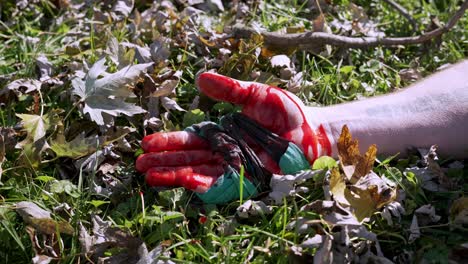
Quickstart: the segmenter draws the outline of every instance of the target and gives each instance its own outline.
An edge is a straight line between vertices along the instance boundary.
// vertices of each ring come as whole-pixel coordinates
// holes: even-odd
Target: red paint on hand
[[[146,181],[149,186],[159,186],[174,187],[181,186],[185,188],[196,192],[203,193],[207,191],[216,181],[218,177],[224,173],[224,169],[221,165],[209,164],[202,164],[204,165],[191,166],[169,167],[154,167],[149,169],[146,173]]]
[[[241,105],[247,103],[250,97],[251,89],[250,83],[238,81],[224,76],[208,72],[200,74],[196,81],[196,83],[200,90],[211,98],[232,103]]]
[[[200,137],[195,134],[189,132],[183,131],[178,131],[176,132],[165,132],[155,133],[147,136],[143,138],[141,145],[145,152],[155,152],[177,150],[202,149],[209,149],[209,145],[207,141]]]
[[[202,73],[197,80],[197,85],[202,92],[215,99],[229,102],[243,106],[242,112],[266,128],[286,139],[291,141],[298,145],[303,151],[311,164],[319,155],[331,155],[331,144],[322,125],[312,128],[310,122],[304,114],[305,105],[294,95],[279,88],[252,82],[244,82],[213,73]],[[216,181],[218,177],[224,173],[222,158],[218,154],[213,154],[207,141],[192,133],[183,131],[179,132],[157,133],[145,137],[142,141],[142,147],[146,153],[137,158],[136,167],[139,172],[146,172],[146,181],[151,186],[168,186],[172,187],[181,186],[199,193],[206,192]],[[267,169],[274,173],[280,173],[280,167],[266,153],[252,146]]]
[[[253,119],[266,128],[291,141],[298,145],[302,150],[311,164],[319,155],[331,155],[331,146],[322,126],[318,127],[317,135],[303,112],[305,107],[301,100],[294,95],[280,88],[258,83],[237,81],[231,78],[213,73],[204,73],[199,76],[197,83],[200,90],[212,98],[233,103],[238,104],[243,106],[243,113]],[[319,153],[319,144],[322,150]]]
[[[217,163],[221,164],[223,160],[221,156],[217,154],[213,154],[212,150],[188,150],[184,151],[176,151],[156,152],[143,154],[138,157],[136,163],[136,167],[137,171],[142,172],[146,172],[149,168],[157,166],[163,167],[168,166],[174,166],[197,165],[207,163]]]

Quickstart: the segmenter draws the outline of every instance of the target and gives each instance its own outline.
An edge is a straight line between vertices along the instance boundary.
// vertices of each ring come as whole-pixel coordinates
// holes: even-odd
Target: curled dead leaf
[[[358,163],[360,155],[358,144],[358,140],[353,140],[349,131],[348,127],[346,125],[342,127],[342,131],[337,143],[338,152],[339,158],[346,176],[347,176],[349,180],[354,172],[354,167],[347,168],[349,165],[353,165]]]
[[[42,83],[40,81],[32,79],[19,79],[12,82],[5,86],[0,92],[0,94],[4,94],[8,92],[8,91],[12,91],[16,96],[19,96],[23,94],[27,94],[41,89],[41,87]]]
[[[116,227],[112,227],[110,221],[104,221],[98,216],[93,215],[91,218],[93,225],[91,235],[82,223],[80,223],[80,227],[79,240],[81,245],[82,253],[87,255],[91,259],[97,262],[98,259],[103,257],[109,249],[127,249],[116,254],[108,258],[109,263],[136,263],[143,258],[142,263],[148,256],[148,251],[143,248],[144,242],[139,238],[132,235],[128,232]]]
[[[284,201],[284,197],[294,195],[301,192],[305,191],[304,189],[297,186],[301,183],[318,176],[322,173],[322,170],[309,170],[307,171],[303,171],[294,175],[278,175],[274,174],[271,178],[270,183],[271,191],[269,194],[269,198],[271,198],[276,204],[280,204]]]
[[[341,204],[342,206],[349,207],[350,210],[360,222],[368,219],[375,212],[396,199],[396,187],[387,180],[381,177],[372,171],[374,163],[376,157],[377,149],[375,145],[370,146],[367,152],[362,156],[359,151],[359,145],[357,140],[352,138],[347,126],[344,126],[340,137],[338,141],[338,155],[340,159],[340,167],[343,172],[343,176],[338,169],[333,169],[330,174],[329,179],[329,188],[334,200]]]
[[[375,161],[377,152],[377,148],[375,144],[374,144],[369,147],[364,156],[360,156],[359,161],[356,165],[356,167],[351,180],[352,183],[358,180],[363,176],[368,174],[372,169]]]
[[[247,201],[236,209],[237,213],[237,215],[241,218],[245,218],[245,219],[261,215],[266,215],[271,213],[272,211],[271,207],[266,205],[265,203],[261,201],[257,201],[247,200]]]
[[[39,206],[32,202],[23,201],[16,204],[16,209],[17,213],[21,216],[26,223],[30,225],[34,228],[41,233],[49,235],[54,234],[58,231],[61,233],[69,234],[73,234],[74,230],[72,226],[68,223],[64,221],[58,222],[51,218],[51,213],[39,207]]]
[[[211,48],[216,46],[216,44],[212,42],[209,42],[211,41],[204,38],[200,35],[197,36],[198,38],[205,46],[210,47],[211,47]]]
[[[449,177],[445,173],[437,162],[438,158],[436,151],[437,151],[437,145],[433,145],[428,149],[419,148],[418,150],[422,156],[421,161],[424,167],[418,167],[416,166],[407,168],[405,172],[410,172],[415,174],[417,178],[421,181],[421,186],[425,189],[434,192],[453,190],[457,188],[456,182],[455,182]]]
[[[337,143],[338,151],[338,155],[343,166],[343,170],[348,180],[349,180],[353,183],[357,182],[357,180],[371,171],[376,157],[377,149],[376,145],[371,145],[363,157],[359,150],[359,143],[357,139],[353,139],[348,127],[346,125],[342,127],[342,131]]]

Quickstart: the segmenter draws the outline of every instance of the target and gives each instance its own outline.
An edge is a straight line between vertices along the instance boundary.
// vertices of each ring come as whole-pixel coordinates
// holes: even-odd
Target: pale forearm
[[[321,118],[328,129],[333,143],[338,138],[343,125],[347,124],[353,136],[359,140],[362,149],[366,148],[371,144],[377,144],[380,153],[391,155],[399,152],[404,154],[409,147],[426,147],[436,143],[439,147],[440,153],[444,155],[464,158],[468,157],[468,61],[464,61],[450,68],[435,74],[417,83],[402,91],[387,95],[340,105],[321,108],[311,108],[309,112]],[[336,155],[336,144],[334,144],[333,155]]]

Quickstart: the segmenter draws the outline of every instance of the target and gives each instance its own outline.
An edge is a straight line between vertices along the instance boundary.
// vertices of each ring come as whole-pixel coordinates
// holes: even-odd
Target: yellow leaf
[[[375,203],[371,197],[370,192],[357,189],[353,191],[345,188],[344,195],[353,210],[353,212],[356,217],[360,222],[367,219],[369,217],[375,212]]]
[[[385,205],[395,200],[396,198],[396,189],[389,186],[375,173],[371,172],[360,180],[356,185],[349,186],[344,192],[344,196],[354,210],[354,214],[359,221],[363,221],[369,217],[375,212],[380,209]]]
[[[350,205],[346,198],[345,199],[345,194],[346,184],[344,179],[337,168],[333,168],[331,172],[330,179],[330,191],[333,195],[333,199],[343,205]]]

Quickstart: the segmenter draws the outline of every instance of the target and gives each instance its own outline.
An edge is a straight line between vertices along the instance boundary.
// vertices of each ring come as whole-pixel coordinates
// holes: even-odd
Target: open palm
[[[330,155],[330,145],[322,127],[316,124],[311,126],[311,120],[304,114],[305,106],[296,96],[279,88],[260,83],[239,81],[225,76],[213,73],[202,73],[197,80],[197,85],[202,92],[214,99],[233,103],[242,106],[242,113],[251,118],[267,129],[296,144],[303,150],[310,163],[318,157],[323,154]],[[142,142],[142,148],[146,152],[137,159],[136,168],[141,172],[146,172],[146,182],[152,186],[181,186],[199,192],[204,192],[209,189],[219,176],[223,174],[223,160],[220,155],[212,152],[207,141],[189,132],[181,131],[179,132],[157,133],[145,137]],[[273,162],[264,151],[257,149],[257,154],[264,164],[266,168],[275,173],[281,172],[278,165]],[[319,127],[314,131],[312,127]]]

